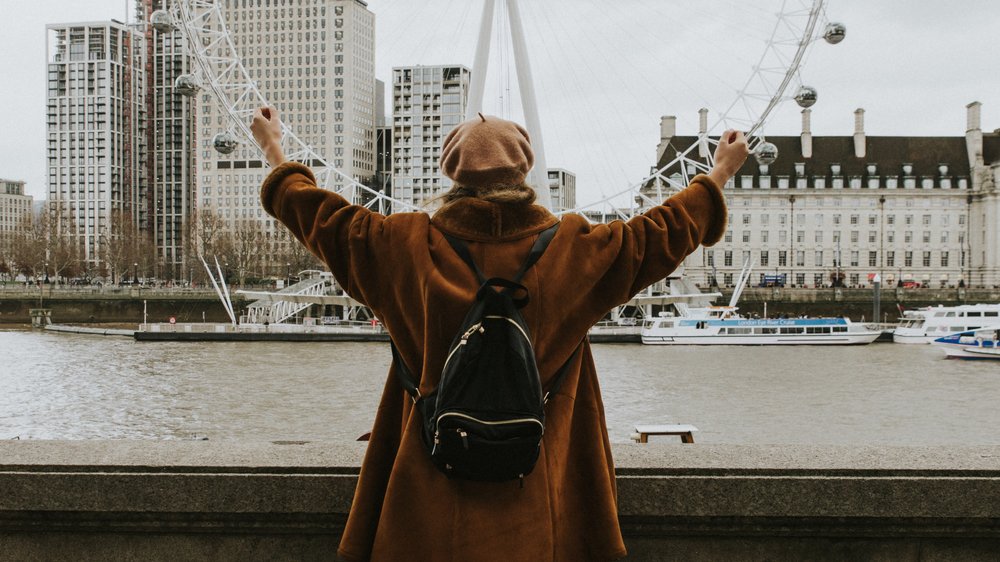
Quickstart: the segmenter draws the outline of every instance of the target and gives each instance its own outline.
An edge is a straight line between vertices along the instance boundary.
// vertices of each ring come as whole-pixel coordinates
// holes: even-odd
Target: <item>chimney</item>
[[[966,140],[967,150],[972,178],[972,190],[981,190],[984,178],[983,135],[981,128],[981,103],[977,101],[967,104],[967,123]]]
[[[676,116],[661,116],[660,129],[660,133],[661,137],[656,149],[656,160],[657,165],[661,161],[666,150],[672,138],[676,133]]]
[[[859,108],[854,111],[855,119],[854,144],[854,150],[856,158],[864,158],[866,155],[866,139],[864,129],[864,109]]]
[[[706,108],[701,108],[699,111],[699,158],[707,158],[710,154],[708,142],[706,136],[708,128],[708,114],[709,110]]]
[[[811,109],[802,109],[802,119],[801,148],[803,158],[812,158],[812,147],[811,120]]]

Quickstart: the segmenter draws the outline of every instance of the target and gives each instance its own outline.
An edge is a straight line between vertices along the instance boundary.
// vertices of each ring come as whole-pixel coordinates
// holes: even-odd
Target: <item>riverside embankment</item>
[[[172,317],[178,322],[227,321],[228,317],[215,292],[210,289],[131,287],[72,287],[45,285],[41,287],[8,284],[0,287],[0,323],[26,324],[30,319],[30,308],[47,308],[52,310],[52,320],[56,323],[141,323],[145,315],[149,322],[166,322]],[[855,320],[873,320],[874,291],[870,289],[747,288],[743,294],[739,305],[743,314],[776,315],[848,316]],[[987,302],[1000,302],[1000,289],[992,288],[890,288],[880,291],[880,321],[894,322],[899,317],[899,310],[939,304],[946,305]],[[236,294],[231,294],[235,308],[238,313],[251,302]],[[727,302],[732,289],[722,289],[724,295],[716,304]],[[315,317],[324,316],[317,306],[310,314]]]
[[[747,446],[729,445],[615,445],[620,522],[631,561],[801,560],[994,561],[1000,548],[1000,447]],[[296,441],[261,442],[159,441],[0,441],[0,547],[4,560],[331,560],[341,534],[355,486],[364,444]]]

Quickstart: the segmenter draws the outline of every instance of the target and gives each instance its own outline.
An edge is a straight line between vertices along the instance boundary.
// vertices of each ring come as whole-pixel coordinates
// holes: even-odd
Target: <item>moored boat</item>
[[[951,334],[935,339],[932,344],[941,348],[949,359],[990,360],[1000,360],[1000,323],[988,327]]]
[[[666,345],[864,345],[874,342],[881,334],[880,330],[870,329],[864,325],[851,322],[849,318],[819,318],[763,319],[731,318],[723,319],[666,316],[655,319],[642,332],[643,344]]]
[[[980,304],[928,307],[904,312],[904,316],[893,331],[893,342],[898,343],[930,343],[947,335],[978,329],[1000,323],[1000,304]]]

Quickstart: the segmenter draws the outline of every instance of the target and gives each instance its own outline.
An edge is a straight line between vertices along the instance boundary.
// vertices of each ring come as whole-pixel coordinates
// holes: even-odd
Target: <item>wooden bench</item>
[[[648,443],[649,436],[654,435],[673,435],[680,436],[682,443],[694,443],[693,433],[699,430],[695,426],[688,424],[660,424],[656,425],[635,425],[635,432],[631,437],[638,443]]]

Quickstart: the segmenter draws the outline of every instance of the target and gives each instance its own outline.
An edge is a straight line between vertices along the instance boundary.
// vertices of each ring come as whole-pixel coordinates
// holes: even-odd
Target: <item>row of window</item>
[[[806,250],[797,250],[795,254],[795,267],[860,267],[862,251],[854,250],[846,252],[814,250],[812,263],[806,264]],[[925,250],[920,253],[922,267],[934,267],[933,256],[936,252],[938,256],[937,267],[948,267],[952,266],[951,251],[934,252]],[[885,251],[885,267],[913,267],[916,252],[911,250],[903,251],[903,261],[897,264],[897,250]],[[788,267],[788,250],[760,250],[756,263],[761,267],[769,267],[771,263],[771,253],[777,251],[777,267]],[[703,266],[712,267],[716,265],[715,250],[705,249],[703,253]],[[867,255],[867,267],[880,267],[877,250],[868,250]],[[724,249],[722,263],[724,267],[734,267],[734,251]],[[960,251],[960,268],[965,266],[965,251]],[[743,251],[744,262],[751,255],[751,251]],[[846,265],[843,261],[842,254],[847,254],[849,258]]]
[[[903,231],[903,243],[908,244],[915,242],[914,231]],[[765,244],[770,243],[770,231],[765,230],[758,232],[760,243]],[[879,231],[867,231],[867,240],[870,245],[878,242]],[[896,244],[896,231],[886,231],[884,241],[889,244]],[[814,243],[824,243],[825,231],[819,230],[813,232]],[[788,230],[779,230],[777,244],[783,244],[788,242]],[[932,231],[922,231],[921,243],[932,244]],[[805,243],[806,237],[806,230],[797,230],[795,238],[796,243]],[[950,231],[940,231],[939,236],[940,243],[946,244],[950,242]],[[751,243],[752,230],[743,230],[741,239],[744,244]],[[850,243],[860,243],[860,231],[854,230],[850,232]],[[842,239],[842,231],[832,231],[832,243],[840,243]],[[724,238],[724,243],[733,243],[733,231],[726,231]],[[958,232],[958,243],[963,243],[965,239],[965,232]]]

